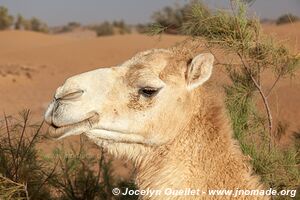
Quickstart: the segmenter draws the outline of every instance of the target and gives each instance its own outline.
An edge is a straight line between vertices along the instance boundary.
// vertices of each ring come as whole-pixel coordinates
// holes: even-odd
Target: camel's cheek
[[[142,135],[144,136],[152,141],[152,143],[165,143],[175,138],[179,134],[181,129],[184,127],[188,120],[191,112],[189,108],[185,105],[188,104],[185,96],[177,97],[174,94],[171,96],[175,98],[169,98],[162,102],[157,102],[158,105],[144,114],[149,116],[145,119],[143,128],[145,131],[146,135]]]

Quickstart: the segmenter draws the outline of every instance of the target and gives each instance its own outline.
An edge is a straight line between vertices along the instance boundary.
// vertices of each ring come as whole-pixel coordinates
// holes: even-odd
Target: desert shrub
[[[167,33],[178,33],[177,31],[180,26],[182,26],[182,24],[184,20],[184,9],[178,6],[173,6],[175,7],[166,6],[168,7],[165,7],[161,10],[154,13],[152,17],[156,24],[158,24],[161,26],[166,28],[164,31]]]
[[[126,34],[131,33],[131,29],[130,26],[129,26],[122,20],[118,21],[114,21],[112,24],[115,29],[117,29],[116,31],[120,34]]]
[[[80,150],[75,150],[72,146],[69,151],[63,146],[55,149],[53,153],[54,157],[50,158],[50,162],[56,161],[57,165],[57,169],[54,174],[50,180],[50,184],[55,188],[58,194],[59,199],[65,200],[88,199],[92,200],[103,199],[110,199],[111,189],[111,184],[112,186],[110,175],[111,177],[110,165],[109,161],[104,160],[104,154],[101,154],[101,159],[96,159],[96,156],[88,155],[85,150],[81,139]]]
[[[72,21],[74,22],[69,22],[67,26],[77,28],[75,27],[79,27],[82,25],[78,22]]]
[[[91,26],[90,29],[95,31],[97,34],[97,36],[103,36],[114,35],[114,29],[113,25],[109,22],[104,22],[98,25]]]
[[[13,16],[9,15],[8,10],[6,7],[0,6],[0,30],[4,30],[10,28],[12,26],[13,22]]]
[[[123,186],[132,186],[132,182],[118,180],[118,179],[114,177],[111,165],[111,160],[106,155],[102,149],[100,148],[99,157],[87,153],[87,149],[86,143],[83,137],[81,137],[79,151],[72,147],[68,150],[62,145],[61,147],[55,149],[53,153],[53,157],[48,159],[52,164],[55,159],[56,166],[56,170],[49,180],[49,183],[54,189],[58,199],[65,200],[80,200],[84,199],[89,200],[116,199],[111,192],[113,188],[117,187],[120,188]],[[119,199],[134,199],[130,196],[123,196]]]
[[[59,27],[53,30],[54,33],[63,33],[70,32],[77,28],[81,27],[81,24],[78,22],[69,22],[68,24],[61,27]]]
[[[14,25],[16,30],[25,29],[26,24],[26,20],[22,15],[18,14],[16,20],[15,25]]]
[[[194,4],[195,4],[196,2],[199,7],[201,6],[203,16],[204,15],[208,15],[210,11],[207,8],[202,2],[198,1],[190,1],[190,3],[186,4],[183,6],[175,5],[172,7],[168,6],[163,8],[162,10],[155,12],[152,16],[154,29],[158,30],[157,28],[161,27],[162,28],[163,26],[163,32],[171,34],[178,34],[182,33],[181,28],[186,21],[187,23],[187,18],[192,9]],[[149,29],[153,31],[153,28]]]
[[[131,27],[128,25],[122,20],[118,21],[113,21],[112,23],[107,21],[97,25],[89,26],[87,28],[96,32],[97,34],[97,36],[105,36],[117,34],[126,34],[131,33]]]
[[[11,200],[27,200],[29,199],[27,191],[26,185],[18,183],[15,182],[5,177],[3,177],[0,173],[0,199]]]
[[[124,181],[114,176],[111,161],[101,148],[98,156],[86,152],[87,145],[86,141],[82,138],[78,149],[71,145],[67,148],[63,145],[54,149],[52,155],[45,155],[40,151],[37,150],[36,145],[47,140],[47,136],[41,133],[43,123],[37,125],[30,123],[30,112],[26,110],[20,113],[20,117],[15,118],[10,116],[5,116],[0,121],[0,199],[11,200],[41,200],[53,199],[62,200],[88,200],[133,199],[137,199],[137,196],[113,196],[111,191],[115,187],[122,188],[126,187],[135,188],[133,181]]]
[[[292,23],[300,20],[300,18],[297,16],[290,14],[286,14],[281,16],[276,20],[276,24],[279,25],[288,23]]]
[[[38,32],[42,32],[46,33],[48,32],[48,28],[47,24],[38,19],[39,18],[34,17],[30,19],[29,20],[24,18],[22,15],[18,14],[17,18],[14,25],[16,30],[21,30],[19,29],[25,30],[29,30]]]
[[[48,28],[47,24],[42,22],[42,21],[37,18],[34,17],[30,19],[29,22],[29,26],[31,27],[28,29],[34,31],[39,32],[44,32],[44,33],[48,32]]]
[[[29,119],[29,111],[27,110],[21,113],[19,118],[14,118],[6,116],[0,122],[0,173],[6,182],[0,182],[0,196],[7,194],[6,190],[10,190],[17,187],[18,193],[16,199],[27,199],[28,196],[31,200],[38,199],[51,199],[48,188],[45,187],[48,177],[43,174],[43,170],[46,170],[43,162],[38,157],[38,152],[35,148],[36,144],[41,141],[41,134],[40,132],[42,124],[38,125],[31,125]],[[22,185],[26,185],[26,188],[22,188]]]
[[[150,26],[150,24],[138,24],[134,27],[137,32],[142,34],[147,33],[148,33],[148,30]]]
[[[73,28],[67,25],[57,28],[55,31],[52,32],[57,33],[63,33],[70,32],[74,29]]]
[[[276,129],[271,109],[269,96],[278,83],[283,78],[293,76],[299,65],[300,59],[299,55],[294,54],[288,48],[262,33],[259,21],[255,18],[248,17],[247,10],[247,5],[240,1],[230,1],[232,10],[230,11],[221,10],[214,12],[210,11],[201,3],[194,2],[188,14],[186,14],[186,21],[179,27],[177,31],[187,35],[191,36],[192,43],[199,43],[189,51],[196,51],[198,46],[204,44],[208,50],[215,55],[216,64],[224,68],[231,81],[229,85],[224,85],[226,97],[226,105],[231,119],[235,137],[239,142],[243,153],[249,156],[254,169],[261,177],[265,185],[279,190],[286,189],[295,189],[299,186],[300,182],[299,159],[296,158],[300,150],[292,146],[289,148],[283,148],[278,145],[275,139],[275,133],[284,130],[283,126]],[[271,74],[275,80],[269,89],[261,84],[266,78],[266,71],[268,78]],[[159,33],[167,29],[160,23],[152,28],[152,33]],[[229,56],[220,60],[215,51],[222,51]],[[257,100],[261,100],[265,110],[259,110],[257,106]]]
[[[270,188],[275,188],[279,191],[285,189],[296,189],[299,184],[300,176],[299,166],[300,160],[296,157],[300,154],[300,149],[296,146],[297,142],[295,142],[295,146],[292,145],[287,148],[281,148],[278,146],[269,147],[270,139],[268,134],[265,130],[263,124],[266,120],[258,110],[255,105],[255,99],[254,90],[248,88],[244,85],[238,85],[244,83],[238,83],[234,82],[233,85],[229,85],[225,86],[226,98],[226,103],[229,114],[231,118],[235,137],[238,139],[242,150],[245,155],[249,155],[255,172],[261,176],[263,182]],[[245,80],[244,84],[250,82]],[[281,197],[282,200],[285,197]]]

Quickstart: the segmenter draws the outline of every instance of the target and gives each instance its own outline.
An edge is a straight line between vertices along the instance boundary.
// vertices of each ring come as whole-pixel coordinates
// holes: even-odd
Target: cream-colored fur
[[[55,99],[50,105],[45,116],[46,121],[51,125],[53,135],[60,138],[83,133],[94,142],[105,148],[116,157],[125,157],[132,161],[136,169],[136,183],[140,189],[158,189],[163,190],[167,188],[180,189],[192,188],[206,191],[210,189],[245,189],[249,190],[258,189],[263,189],[258,177],[254,175],[246,157],[242,153],[237,143],[232,137],[232,131],[222,104],[217,95],[203,84],[209,79],[212,70],[213,58],[212,54],[201,54],[193,58],[187,54],[182,55],[173,49],[168,50],[158,49],[140,53],[119,66],[92,71],[72,77],[66,81],[64,85],[57,90]],[[233,196],[210,196],[206,195],[192,196],[161,196],[140,196],[144,199],[231,199]],[[148,97],[143,94],[143,88],[154,88],[158,91],[156,95]],[[234,199],[261,199],[268,198],[260,196],[240,196]]]

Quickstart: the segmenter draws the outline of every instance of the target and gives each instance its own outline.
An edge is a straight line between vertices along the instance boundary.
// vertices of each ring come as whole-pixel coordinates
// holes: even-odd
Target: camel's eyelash
[[[188,59],[187,63],[186,61],[188,67],[191,63],[192,62],[192,58],[191,58],[189,59]]]
[[[140,92],[138,93],[145,97],[148,98],[155,96],[159,91],[161,88],[145,87],[141,88],[140,88],[138,92]]]

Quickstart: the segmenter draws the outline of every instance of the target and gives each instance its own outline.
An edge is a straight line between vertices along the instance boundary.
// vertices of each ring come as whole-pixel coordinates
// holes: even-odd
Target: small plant
[[[178,5],[174,5],[173,7],[168,6],[163,8],[162,10],[156,12],[152,15],[152,19],[153,19],[155,23],[153,24],[154,28],[164,27],[163,32],[171,34],[176,34],[180,33],[180,27],[182,27],[183,23],[187,21],[186,16],[189,12],[191,8],[191,7],[194,3],[194,1],[192,1],[192,2],[182,7]],[[149,29],[153,31],[153,28]]]
[[[2,191],[9,190],[16,187],[21,190],[18,194],[18,198],[29,198],[33,200],[36,199],[51,199],[49,191],[45,184],[51,175],[45,176],[42,171],[46,170],[43,162],[38,158],[38,153],[34,146],[41,140],[41,135],[40,131],[43,124],[35,125],[30,124],[29,118],[30,110],[26,110],[20,113],[21,119],[14,118],[4,115],[4,119],[0,121],[0,173],[4,181],[0,187]],[[26,184],[26,189],[21,186]]]
[[[14,182],[11,180],[7,178],[0,175],[0,199],[11,200],[29,200],[29,196],[28,195],[26,186],[22,184]]]
[[[56,33],[63,33],[70,32],[77,28],[80,28],[81,26],[82,25],[78,22],[70,22],[66,25],[61,27],[56,29],[56,30],[53,31]]]
[[[49,164],[54,162],[57,163],[55,172],[49,181],[49,184],[53,187],[58,199],[65,200],[80,200],[84,199],[89,200],[115,199],[112,193],[112,188],[125,186],[132,187],[131,183],[117,180],[113,175],[113,172],[111,166],[111,161],[101,148],[99,154],[99,158],[86,152],[87,144],[82,136],[80,142],[79,149],[76,150],[71,144],[69,152],[63,145],[60,148],[56,148],[53,153],[54,158],[48,158],[50,162]],[[132,197],[127,197],[125,196],[120,199],[132,199]]]
[[[276,20],[276,24],[279,25],[288,23],[292,23],[300,20],[300,18],[297,16],[290,14],[286,14],[281,16]]]
[[[73,22],[69,22],[67,26],[75,28],[80,27],[81,27],[81,24],[79,22],[71,21]]]
[[[88,199],[92,200],[103,199],[107,199],[105,188],[111,186],[109,178],[105,179],[107,182],[105,186],[101,182],[102,173],[103,173],[102,169],[106,169],[110,168],[103,165],[109,164],[104,161],[102,156],[99,161],[93,156],[87,155],[84,149],[83,144],[81,139],[80,149],[76,151],[72,146],[70,152],[66,151],[64,147],[56,148],[53,153],[54,157],[50,159],[51,163],[54,159],[57,164],[57,169],[54,174],[50,180],[50,185],[55,188],[56,192],[58,195],[59,199],[65,200]],[[108,174],[110,172],[104,171]]]
[[[36,146],[40,142],[45,141],[47,137],[41,134],[42,124],[36,125],[32,125],[29,118],[30,114],[29,109],[20,113],[21,118],[15,118],[4,115],[4,117],[0,122],[0,199],[7,200],[45,200],[49,199],[66,200],[91,200],[114,199],[125,200],[137,199],[137,196],[112,196],[112,189],[115,187],[121,188],[128,187],[132,189],[136,186],[130,181],[121,180],[115,177],[111,165],[111,161],[101,148],[98,157],[94,154],[86,154],[87,143],[82,136],[78,150],[72,145],[66,149],[63,145],[59,148],[54,149],[52,157],[44,156],[37,151]]]
[[[107,22],[103,22],[102,24],[93,26],[90,28],[93,30],[97,33],[97,36],[103,36],[114,35],[114,31],[113,26],[111,23]]]
[[[143,34],[147,33],[150,25],[148,24],[138,24],[135,26],[135,30],[139,33]]]
[[[121,34],[126,34],[131,33],[131,28],[126,24],[125,23],[122,19],[121,21],[114,21],[112,24],[115,29],[118,29],[116,30],[119,34],[123,35]]]
[[[6,7],[0,6],[0,30],[4,30],[10,28],[12,26],[13,22],[13,16],[9,15],[8,10]]]
[[[127,34],[131,33],[131,27],[128,25],[122,20],[118,21],[113,21],[112,23],[107,21],[100,24],[87,27],[88,28],[96,32],[97,34],[97,36],[107,36],[117,34],[122,34],[120,35]]]
[[[30,30],[38,32],[42,32],[47,33],[48,31],[48,27],[45,23],[41,22],[38,18],[33,17],[33,18],[29,20],[30,28]]]
[[[15,29],[18,30],[29,30],[38,32],[42,32],[47,33],[48,31],[48,27],[46,23],[41,22],[38,18],[34,17],[33,18],[29,20],[24,18],[22,15],[18,14],[16,20],[14,24]]]
[[[16,30],[25,29],[25,22],[26,24],[25,20],[26,21],[24,17],[22,15],[18,14],[15,24],[15,28]]]

